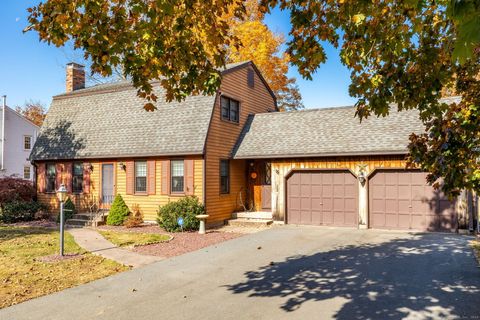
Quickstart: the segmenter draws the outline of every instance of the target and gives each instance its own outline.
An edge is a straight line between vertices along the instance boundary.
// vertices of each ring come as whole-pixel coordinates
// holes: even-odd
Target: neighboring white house
[[[40,127],[36,125],[6,105],[6,96],[3,96],[3,102],[0,106],[0,140],[1,144],[0,153],[0,177],[16,175],[15,176],[34,181],[34,170],[29,160],[29,156],[38,134]]]

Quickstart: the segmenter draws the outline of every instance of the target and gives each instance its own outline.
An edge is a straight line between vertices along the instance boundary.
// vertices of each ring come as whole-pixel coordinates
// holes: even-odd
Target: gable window
[[[56,171],[55,164],[47,164],[46,167],[46,192],[55,192]]]
[[[75,193],[81,193],[83,190],[83,163],[79,162],[75,162],[73,165],[72,180],[72,191]]]
[[[250,69],[248,69],[247,76],[247,83],[250,88],[254,88],[254,78],[255,80],[254,70]]]
[[[183,193],[184,191],[184,161],[182,160],[172,160],[171,163],[171,192],[174,193]]]
[[[32,146],[32,136],[24,136],[24,149],[26,150],[30,150]]]
[[[229,121],[237,123],[239,122],[239,102],[236,100],[223,96],[221,96],[221,116],[223,120]]]
[[[137,192],[142,193],[147,192],[147,162],[145,161],[135,161],[135,192]]]
[[[24,166],[23,174],[23,178],[27,180],[30,180],[31,178],[31,167],[29,166]]]
[[[229,160],[220,160],[220,192],[223,194],[228,194],[230,190],[230,175]]]

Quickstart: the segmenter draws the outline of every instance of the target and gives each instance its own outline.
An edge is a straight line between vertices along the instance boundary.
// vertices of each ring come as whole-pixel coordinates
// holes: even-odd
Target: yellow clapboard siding
[[[156,160],[155,168],[156,176],[156,186],[154,195],[126,195],[126,173],[119,164],[120,162],[124,163],[128,160],[136,160],[134,159],[104,160],[87,161],[93,165],[93,170],[90,175],[91,182],[89,194],[74,195],[70,195],[77,207],[78,211],[88,211],[87,199],[95,197],[97,202],[101,195],[100,174],[102,164],[112,163],[114,166],[114,177],[115,193],[121,195],[131,210],[134,204],[138,205],[146,221],[156,221],[158,207],[172,201],[178,200],[182,196],[175,196],[161,195],[161,161],[168,158],[163,157],[149,158]],[[184,158],[194,160],[194,194],[203,202],[203,159],[199,157],[188,156]],[[55,194],[38,193],[38,198],[40,202],[48,206],[51,212],[58,212],[58,201]],[[146,160],[143,158],[137,160]]]

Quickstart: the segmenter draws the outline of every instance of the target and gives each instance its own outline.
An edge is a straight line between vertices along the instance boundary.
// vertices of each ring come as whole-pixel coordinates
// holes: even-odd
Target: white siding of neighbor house
[[[5,176],[10,176],[14,175],[23,178],[24,176],[24,167],[26,166],[30,167],[30,180],[34,180],[34,169],[29,160],[28,159],[32,148],[38,135],[39,127],[29,121],[7,106],[5,114],[5,140],[0,142],[4,143],[4,147],[0,149],[0,177]],[[24,136],[31,136],[31,148],[28,150],[24,149]],[[0,107],[0,141],[3,124],[2,119],[2,107]],[[6,152],[3,158],[3,165],[1,162],[2,157],[1,156],[2,152]]]

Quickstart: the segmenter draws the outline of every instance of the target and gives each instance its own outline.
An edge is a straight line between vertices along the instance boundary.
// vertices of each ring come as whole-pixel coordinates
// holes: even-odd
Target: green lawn
[[[131,232],[104,231],[103,231],[98,231],[101,235],[114,244],[120,247],[131,246],[137,246],[150,244],[168,241],[171,239],[171,236],[166,234],[137,233]]]
[[[130,268],[117,263],[86,252],[77,245],[70,234],[65,233],[65,253],[79,253],[82,257],[51,263],[38,262],[39,258],[55,254],[59,251],[59,233],[53,230],[38,228],[8,227],[0,226],[0,309],[20,302],[105,277]]]

